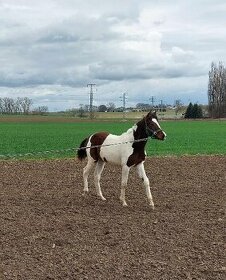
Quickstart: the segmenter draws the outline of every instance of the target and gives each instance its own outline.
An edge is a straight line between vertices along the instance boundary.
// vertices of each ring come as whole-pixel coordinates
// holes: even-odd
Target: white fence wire
[[[140,139],[121,142],[108,144],[102,145],[97,145],[89,146],[78,148],[72,148],[62,149],[50,150],[42,151],[34,152],[36,151],[24,153],[8,154],[0,154],[0,160],[15,159],[21,158],[41,156],[43,155],[56,154],[72,152],[76,152],[79,150],[89,149],[105,147],[120,145],[131,143],[135,143],[147,141],[150,138],[144,138]]]

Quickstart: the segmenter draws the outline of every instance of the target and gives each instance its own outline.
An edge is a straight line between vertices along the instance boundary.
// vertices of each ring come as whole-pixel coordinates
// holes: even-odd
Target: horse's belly
[[[125,144],[118,144],[120,145],[116,145],[107,147],[102,147],[100,153],[100,155],[103,161],[119,165],[127,164],[126,163],[133,150],[132,148]]]
[[[100,152],[100,155],[103,161],[119,165],[121,165],[121,157],[120,153],[118,153],[115,149],[111,149],[111,147],[103,147]]]

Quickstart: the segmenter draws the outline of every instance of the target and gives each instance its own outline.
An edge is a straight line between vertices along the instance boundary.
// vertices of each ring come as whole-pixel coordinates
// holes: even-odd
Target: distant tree
[[[84,112],[89,112],[90,110],[90,105],[86,104],[87,105],[82,105],[82,110],[83,108]]]
[[[14,102],[13,98],[11,98],[5,97],[7,98],[3,98],[4,109],[4,113],[9,114],[13,114],[14,112]]]
[[[75,108],[72,108],[66,111],[70,114],[68,115],[70,115],[74,117],[76,116],[79,111],[79,110]]]
[[[113,112],[114,111],[116,107],[114,103],[113,102],[109,102],[106,106],[107,108],[108,113],[109,112]]]
[[[20,105],[22,109],[22,112],[25,114],[29,114],[29,111],[30,113],[32,102],[33,104],[32,100],[27,97],[23,97],[25,98],[21,98],[20,101],[21,102]]]
[[[86,116],[85,114],[86,110],[85,112],[85,106],[82,104],[80,104],[80,106],[78,110],[78,117],[82,118]]]
[[[208,94],[209,114],[210,117],[218,118],[221,117],[226,117],[226,70],[222,62],[219,62],[218,66],[216,63],[212,62],[211,66],[211,70],[209,72]]]
[[[40,106],[36,108],[33,110],[33,112],[34,114],[43,115],[47,113],[48,111],[48,107],[46,106]]]
[[[192,108],[192,118],[197,118],[198,112],[199,108],[198,110],[198,104],[194,104]]]
[[[144,111],[150,110],[151,108],[150,104],[142,103],[137,103],[136,106],[136,108],[141,110]]]
[[[177,116],[178,113],[181,109],[183,105],[184,104],[180,101],[182,100],[177,99],[176,101],[175,99],[175,112]]]
[[[186,110],[185,114],[185,118],[192,118],[192,114],[193,106],[191,102],[190,102]]]
[[[198,118],[202,118],[203,116],[202,107],[196,103],[197,104],[192,105],[194,104],[190,103],[189,104],[186,110],[185,114],[185,118],[194,118],[192,119]]]
[[[12,114],[16,113],[16,111],[15,100],[13,98],[5,97],[6,98],[1,98],[0,101],[0,113],[3,114]]]
[[[15,113],[17,114],[21,114],[22,112],[21,103],[21,99],[22,98],[18,97],[15,102]]]
[[[199,119],[203,118],[203,114],[202,107],[200,105],[196,104],[194,104],[194,109],[192,110],[196,111],[194,113],[194,117],[195,119]]]
[[[4,113],[3,112],[3,100],[4,99],[0,98],[0,114]]]
[[[105,105],[100,105],[98,108],[98,112],[106,112],[107,110],[107,106]]]

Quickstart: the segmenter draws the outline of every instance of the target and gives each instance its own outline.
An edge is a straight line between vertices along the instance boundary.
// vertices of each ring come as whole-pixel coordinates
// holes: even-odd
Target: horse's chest
[[[138,165],[139,164],[145,160],[145,154],[143,150],[142,152],[138,152],[140,153],[136,152],[132,153],[128,158],[127,163],[126,163],[128,167],[130,167],[134,165]]]

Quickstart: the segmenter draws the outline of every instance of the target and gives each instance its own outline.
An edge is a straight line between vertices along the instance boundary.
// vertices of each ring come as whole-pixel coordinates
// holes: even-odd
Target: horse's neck
[[[131,141],[135,141],[136,146],[138,146],[141,148],[139,149],[144,149],[147,141],[146,138],[147,138],[147,134],[146,133],[144,120],[141,120],[133,126],[120,136],[121,139]],[[143,141],[138,142],[142,139],[146,139]],[[137,143],[136,140],[137,140],[138,140]]]
[[[143,118],[141,121],[139,121],[136,125],[136,129],[134,131],[134,136],[135,140],[137,140],[147,138],[146,129],[145,123]]]

